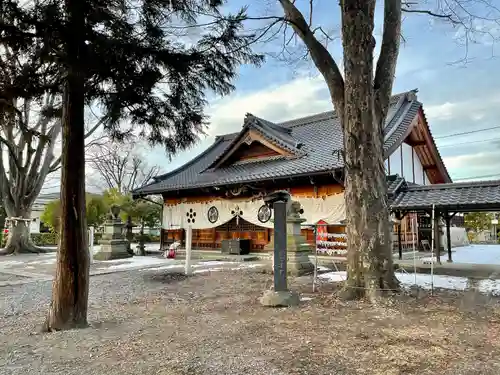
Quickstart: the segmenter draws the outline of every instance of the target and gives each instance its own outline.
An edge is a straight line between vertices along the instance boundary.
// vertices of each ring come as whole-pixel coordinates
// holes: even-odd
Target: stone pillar
[[[274,252],[273,257],[274,279],[274,289],[265,291],[263,295],[260,299],[261,304],[268,307],[291,306],[298,305],[300,301],[299,295],[295,292],[288,290],[287,285],[287,270],[288,266],[287,249],[287,235],[288,231],[287,224],[287,216],[290,198],[289,192],[284,191],[276,192],[265,198],[266,204],[273,204],[274,214]]]
[[[101,249],[94,256],[94,260],[103,260],[122,259],[132,257],[132,256],[128,251],[128,242],[124,237],[122,232],[124,225],[119,217],[120,209],[117,205],[113,205],[104,226],[104,232],[102,238],[99,242]]]
[[[133,240],[133,230],[134,226],[130,215],[128,215],[127,220],[127,222],[125,226],[126,230],[126,238],[128,242],[128,246],[127,250],[129,253],[129,254],[133,255],[134,253],[133,249],[131,248],[131,244]]]
[[[303,212],[300,207],[300,203],[296,201],[291,201],[288,208],[286,223],[287,229],[287,274],[294,276],[298,276],[315,271],[314,270],[314,266],[308,257],[312,252],[312,246],[307,242],[305,237],[301,233],[301,224],[307,220],[299,216]],[[273,234],[270,243],[264,247],[266,250],[270,250],[274,249],[274,232]],[[272,259],[272,263],[274,266],[274,259]]]

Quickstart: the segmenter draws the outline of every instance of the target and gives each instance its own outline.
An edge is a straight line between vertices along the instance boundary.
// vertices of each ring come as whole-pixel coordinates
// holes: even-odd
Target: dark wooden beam
[[[450,215],[446,214],[445,217],[446,226],[447,246],[448,254],[448,258],[447,262],[452,262],[452,257],[451,242],[451,238],[450,223],[451,219]]]
[[[437,169],[437,165],[433,164],[434,165],[429,165],[423,166],[424,171],[428,170],[432,170]]]
[[[400,220],[397,227],[398,242],[398,246],[399,260],[402,260],[402,251],[401,234],[401,220]]]
[[[407,140],[408,145],[412,146],[413,147],[420,146],[424,146],[426,145],[426,141],[425,140],[413,141],[409,140],[408,142]]]

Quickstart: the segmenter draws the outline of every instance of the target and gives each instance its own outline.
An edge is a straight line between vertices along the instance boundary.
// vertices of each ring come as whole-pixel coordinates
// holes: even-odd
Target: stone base
[[[273,290],[269,290],[264,292],[263,296],[260,298],[260,302],[263,306],[270,307],[282,307],[297,306],[300,302],[300,298],[298,293],[290,291],[279,291],[277,292]]]
[[[119,259],[125,259],[134,256],[128,252],[128,241],[118,240],[111,240],[109,241],[103,240],[98,243],[102,246],[101,247],[100,251],[93,255],[94,260],[102,260],[100,261]]]

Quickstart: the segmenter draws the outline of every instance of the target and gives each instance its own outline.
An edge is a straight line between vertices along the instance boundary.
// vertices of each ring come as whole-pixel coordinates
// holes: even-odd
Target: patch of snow
[[[322,266],[318,266],[317,269],[319,271],[331,271],[331,269],[327,267]]]
[[[314,299],[311,297],[302,297],[301,296],[300,301],[308,301]]]
[[[239,270],[251,268],[256,268],[266,266],[263,264],[254,264],[250,263],[250,264],[243,263],[237,267],[233,268],[230,269],[233,270]]]
[[[496,264],[500,265],[500,245],[471,245],[455,248],[452,254],[452,258],[455,263],[482,264]],[[426,257],[421,259],[421,261],[426,262],[430,262],[435,261],[435,257]],[[442,260],[446,258],[446,255],[440,257]]]
[[[499,296],[500,294],[500,280],[480,280],[478,284],[478,290],[483,293],[489,294],[491,293],[492,295]]]
[[[337,272],[330,272],[319,275],[317,277],[328,282],[338,282],[345,281],[347,276],[345,271],[339,271]]]
[[[451,289],[456,290],[466,290],[468,282],[467,278],[442,275],[434,275],[432,278],[430,274],[416,274],[416,285],[424,289],[431,289],[431,282],[435,288]],[[396,273],[397,277],[404,287],[409,287],[415,285],[415,274],[405,273]]]
[[[147,268],[140,270],[143,271],[149,271],[153,270],[154,271],[171,269],[180,268],[184,268],[184,265],[182,264],[174,264],[170,265],[162,266],[159,267]]]
[[[44,265],[48,265],[55,264],[57,259],[54,257],[53,259],[49,259],[36,261],[30,261],[27,263],[31,265],[35,264]]]
[[[2,261],[4,262],[0,262],[0,265],[3,266],[7,267],[19,265],[24,264],[24,262],[20,261]]]
[[[415,274],[405,273],[396,273],[397,278],[401,283],[403,287],[410,287],[414,285],[418,286],[424,289],[431,289],[431,282],[435,288],[459,290],[466,290],[468,283],[468,279],[463,277],[459,277],[440,275],[434,275],[432,278],[430,274],[416,274],[416,284],[415,283]],[[341,271],[339,272],[332,272],[318,275],[319,278],[327,282],[338,282],[345,281],[347,276],[345,271]],[[491,285],[484,284],[481,289],[481,283],[488,281],[490,282],[493,280],[484,280],[479,283],[481,291],[489,293],[493,288],[496,288],[500,294],[500,280],[494,280],[499,282],[497,283],[490,283]]]
[[[202,269],[193,271],[193,273],[200,273],[215,272],[224,270],[224,268],[216,268],[218,267],[214,268]]]
[[[206,267],[224,265],[234,265],[238,264],[237,262],[221,261],[203,261],[193,265],[193,267],[197,268],[200,267]]]
[[[172,264],[173,261],[161,258],[157,258],[144,256],[135,256],[131,258],[110,260],[106,261],[95,261],[96,264],[107,264],[111,263],[113,265],[106,267],[96,268],[99,270],[110,270],[119,269],[138,268],[142,266],[159,265]],[[120,263],[118,264],[113,264],[114,263]]]

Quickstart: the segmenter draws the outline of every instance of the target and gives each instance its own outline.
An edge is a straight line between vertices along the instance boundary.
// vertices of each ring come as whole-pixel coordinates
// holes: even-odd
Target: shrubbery
[[[30,235],[35,245],[40,246],[58,246],[58,233],[48,232],[46,233],[34,233]],[[144,234],[143,239],[145,243],[151,243],[160,242],[160,236],[153,236],[148,234]],[[94,233],[94,245],[98,245],[98,241],[102,238],[102,233]],[[134,234],[133,242],[139,242],[140,234]],[[4,246],[4,240],[1,236],[3,236],[0,234],[0,243]]]
[[[46,233],[33,233],[31,234],[31,238],[34,244],[38,246],[57,246],[58,242],[58,237],[57,233],[54,233],[48,232]]]

